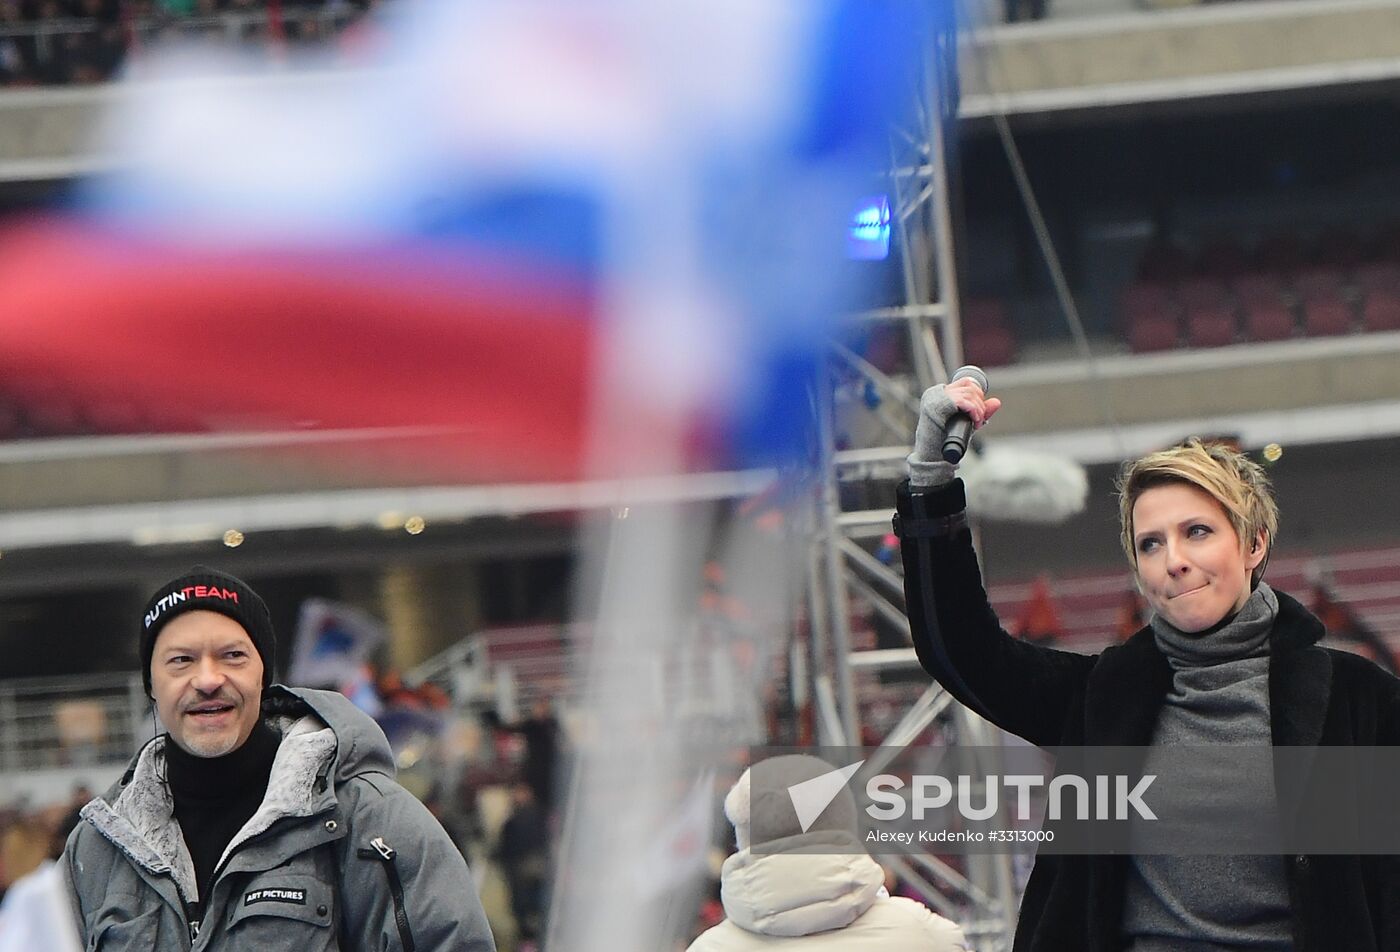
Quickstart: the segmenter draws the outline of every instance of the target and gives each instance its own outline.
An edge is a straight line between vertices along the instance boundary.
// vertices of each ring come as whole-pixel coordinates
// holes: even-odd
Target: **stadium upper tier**
[[[1400,75],[1400,4],[1392,0],[1267,0],[1263,2],[1198,4],[1161,0],[1136,0],[1113,3],[1122,13],[971,28],[966,34],[961,55],[961,116],[982,121],[998,113],[1015,114],[1022,122],[1063,122],[1109,109],[1135,114],[1197,108],[1212,100],[1226,109],[1239,107],[1239,97],[1347,94],[1369,84],[1394,82]],[[1087,7],[1094,13],[1110,6],[1108,0],[1064,0],[1064,6]]]
[[[285,44],[322,44],[337,35],[377,0],[129,0],[3,0],[0,4],[0,85],[11,87],[97,83],[111,79],[132,51],[155,43],[178,39],[195,39],[207,42],[239,42],[272,51]]]
[[[1104,278],[1104,329],[1117,344],[1091,369],[1073,351],[1031,353],[1026,328],[1040,320],[1004,281],[988,282],[999,298],[990,308],[964,307],[963,321],[969,355],[994,366],[1016,357],[1016,365],[993,372],[993,387],[1008,399],[997,429],[1005,441],[1047,445],[1086,461],[1114,459],[1202,429],[1297,443],[1400,433],[1400,336],[1390,272],[1367,272],[1367,261],[1277,262],[1257,232],[1238,230],[1235,247],[1213,248],[1209,229],[1193,233],[1174,207],[1176,227],[1154,233],[1166,241],[1188,232],[1187,261],[1122,240],[1126,273]],[[1088,13],[1089,0],[1053,0],[1048,21],[973,27],[963,36],[960,63],[964,137],[988,142],[989,115],[1006,111],[1017,132],[1095,122],[1152,120],[1166,112],[1249,112],[1261,97],[1305,104],[1317,96],[1383,97],[1400,75],[1400,0],[1284,0],[1130,9],[1125,0],[1110,15],[1055,18],[1056,10]],[[119,393],[92,405],[56,390],[36,403],[7,403],[0,385],[0,439],[10,437],[8,507],[19,514],[96,503],[123,507],[194,495],[293,494],[325,480],[318,466],[279,457],[304,451],[241,446],[244,437],[209,434],[169,439],[63,440],[42,448],[23,438],[36,435],[135,434],[180,430]],[[93,144],[104,106],[126,93],[118,83],[62,89],[14,89],[0,92],[0,182],[62,181],[110,166],[112,159]],[[168,4],[136,3],[117,8],[141,14],[123,21],[97,0],[92,22],[140,36],[148,17],[174,31],[212,20],[238,36],[244,27],[292,40],[310,36],[292,23],[350,21],[361,11],[356,3],[283,3],[274,18],[259,4],[230,2],[222,11],[192,2],[193,17],[156,16]],[[63,4],[25,6],[0,0],[0,36],[36,38],[59,21],[24,18]],[[395,479],[354,471],[340,490],[434,481],[420,472]],[[1162,327],[1138,327],[1135,306],[1155,293],[1165,302]],[[1369,263],[1396,260],[1382,233],[1357,230],[1371,245]],[[992,229],[991,254],[968,254],[981,260],[1010,260],[1001,231]],[[1130,446],[1105,429],[1107,404]],[[294,84],[300,77],[284,72],[269,82]],[[1217,390],[1220,379],[1231,381],[1228,401]],[[1231,266],[1232,255],[1261,276]],[[278,447],[294,438],[271,434]],[[1019,207],[1004,220],[1022,221]]]

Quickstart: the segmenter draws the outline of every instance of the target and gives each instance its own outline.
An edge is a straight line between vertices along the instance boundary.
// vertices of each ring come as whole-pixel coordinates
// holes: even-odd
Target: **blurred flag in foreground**
[[[106,148],[118,164],[70,215],[13,229],[0,240],[0,378],[26,387],[20,369],[97,401],[122,394],[171,427],[288,426],[309,420],[328,428],[436,425],[461,433],[434,460],[459,477],[621,477],[616,519],[590,535],[578,590],[596,631],[588,654],[572,664],[589,675],[579,716],[583,731],[565,823],[549,931],[551,952],[674,950],[687,936],[673,915],[701,838],[701,779],[749,740],[675,701],[686,670],[757,693],[768,672],[716,642],[709,663],[676,664],[699,611],[695,589],[708,553],[751,592],[754,658],[782,656],[789,563],[712,507],[627,503],[631,476],[789,460],[807,445],[822,352],[834,318],[854,300],[846,251],[852,205],[868,194],[888,156],[887,125],[896,95],[915,89],[919,0],[401,0],[381,23],[377,53],[350,72],[313,61],[269,73],[203,50],[148,61],[112,116]],[[643,871],[659,887],[651,898],[621,887]],[[655,848],[669,816],[675,849]]]
[[[656,826],[653,840],[647,853],[637,857],[632,869],[631,891],[637,897],[652,900],[663,897],[692,880],[704,871],[714,836],[715,804],[715,770],[711,769],[702,774],[680,800],[668,809],[666,815]]]
[[[0,371],[13,389],[59,386],[92,405],[129,400],[158,428],[376,427],[431,424],[462,428],[450,462],[469,476],[579,475],[600,376],[629,373],[628,428],[682,426],[689,467],[766,459],[792,444],[806,414],[812,359],[830,317],[851,298],[843,258],[850,205],[878,166],[891,77],[913,41],[898,3],[874,1],[721,0],[717,2],[406,0],[377,22],[378,40],[352,69],[312,54],[291,64],[255,65],[230,50],[175,49],[135,63],[139,80],[117,97],[98,151],[113,158],[113,172],[89,183],[69,213],[11,228],[0,240]],[[629,372],[602,354],[601,339],[646,286],[661,283],[670,298],[630,331]]]

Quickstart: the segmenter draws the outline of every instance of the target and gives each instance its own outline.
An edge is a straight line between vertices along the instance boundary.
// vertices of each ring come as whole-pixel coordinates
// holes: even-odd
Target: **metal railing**
[[[139,672],[0,681],[0,772],[9,773],[56,768],[124,763],[152,732],[150,709]]]

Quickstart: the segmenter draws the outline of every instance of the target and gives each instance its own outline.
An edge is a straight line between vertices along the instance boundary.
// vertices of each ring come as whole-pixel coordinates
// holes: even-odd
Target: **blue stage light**
[[[883,260],[888,256],[891,232],[891,210],[887,196],[881,195],[862,199],[854,214],[848,231],[847,254],[849,258],[857,260]]]

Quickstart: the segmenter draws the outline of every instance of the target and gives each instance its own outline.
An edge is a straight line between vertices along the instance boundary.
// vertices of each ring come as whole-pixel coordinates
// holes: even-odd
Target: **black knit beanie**
[[[149,600],[143,614],[139,643],[143,679],[147,695],[151,695],[151,662],[156,638],[165,624],[182,613],[195,610],[213,611],[226,615],[242,625],[260,656],[264,667],[263,686],[268,687],[274,680],[276,638],[266,604],[245,582],[231,575],[197,564],[186,573],[161,586]]]

